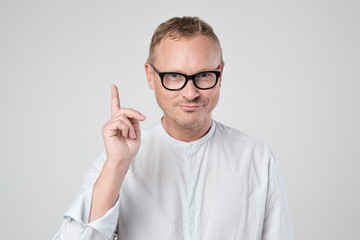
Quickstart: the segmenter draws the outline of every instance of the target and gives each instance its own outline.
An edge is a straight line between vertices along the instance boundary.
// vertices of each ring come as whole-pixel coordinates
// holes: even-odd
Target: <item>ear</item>
[[[144,66],[147,79],[148,83],[150,88],[154,90],[155,86],[154,85],[154,72],[150,64],[149,63],[145,63]]]
[[[220,67],[220,71],[221,73],[219,79],[219,84],[218,82],[220,88],[221,86],[223,71],[225,63],[223,62]]]

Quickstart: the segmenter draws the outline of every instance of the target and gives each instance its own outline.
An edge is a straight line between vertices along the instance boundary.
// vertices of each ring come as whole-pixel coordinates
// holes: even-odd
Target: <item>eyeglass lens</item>
[[[179,89],[183,87],[186,81],[186,77],[180,74],[175,73],[172,73],[164,75],[163,79],[163,83],[166,88],[171,89]],[[216,74],[211,72],[204,72],[197,75],[196,75],[195,79],[193,79],[196,86],[200,88],[210,88],[214,86],[216,82],[217,78]]]

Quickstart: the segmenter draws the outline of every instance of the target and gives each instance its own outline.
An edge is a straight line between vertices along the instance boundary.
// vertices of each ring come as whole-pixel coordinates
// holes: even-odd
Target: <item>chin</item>
[[[178,124],[179,125],[185,129],[193,129],[198,128],[205,123],[204,119],[201,119],[197,116],[193,116],[193,117],[181,120],[177,122]]]

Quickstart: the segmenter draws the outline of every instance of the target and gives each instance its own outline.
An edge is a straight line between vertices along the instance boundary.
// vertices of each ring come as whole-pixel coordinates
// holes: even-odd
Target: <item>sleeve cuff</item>
[[[116,228],[119,211],[119,197],[116,202],[116,203],[112,208],[107,211],[103,217],[92,222],[88,223],[90,212],[92,197],[92,188],[80,194],[70,208],[64,215],[65,218],[70,217],[79,223],[81,228],[88,226],[93,228],[97,230],[105,239],[109,239],[113,236],[115,228]]]

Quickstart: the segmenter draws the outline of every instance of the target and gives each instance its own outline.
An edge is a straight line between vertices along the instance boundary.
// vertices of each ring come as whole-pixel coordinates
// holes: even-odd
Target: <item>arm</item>
[[[146,118],[140,113],[132,109],[121,108],[117,88],[114,84],[112,87],[111,118],[104,126],[102,131],[105,145],[106,153],[102,154],[94,164],[92,168],[88,173],[76,200],[65,216],[61,228],[54,239],[58,240],[73,239],[91,239],[95,240],[102,239],[108,239],[112,234],[116,226],[119,209],[118,197],[122,183],[129,167],[139,148],[141,135],[139,121],[143,121]]]
[[[101,173],[94,186],[92,198],[92,203],[89,220],[91,222],[103,216],[108,210],[114,206],[117,199],[123,181],[132,160],[135,156],[140,146],[141,134],[139,122],[145,120],[145,116],[139,112],[132,109],[121,108],[117,87],[113,84],[112,89],[111,118],[104,126],[102,131],[107,155],[107,159]]]
[[[116,203],[103,217],[90,223],[88,221],[90,213],[92,198],[93,187],[95,182],[99,176],[107,157],[106,153],[104,150],[93,163],[85,177],[82,185],[76,197],[71,206],[65,214],[60,230],[54,239],[58,240],[75,239],[90,239],[94,240],[103,239],[109,239],[113,234],[116,227],[119,211],[119,205],[118,200]]]

